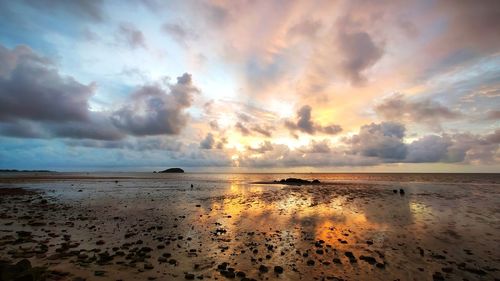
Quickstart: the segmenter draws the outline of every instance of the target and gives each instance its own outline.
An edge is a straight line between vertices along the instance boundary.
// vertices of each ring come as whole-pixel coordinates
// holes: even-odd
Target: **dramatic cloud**
[[[50,124],[45,124],[45,127],[51,131],[53,136],[77,139],[85,139],[83,138],[99,140],[119,140],[125,138],[126,134],[113,125],[108,116],[102,113],[97,112],[93,112],[88,121],[84,122],[66,122],[62,124],[58,124],[54,125]]]
[[[108,139],[116,140],[124,137],[109,121],[104,115],[89,111],[89,99],[94,93],[96,87],[94,83],[83,85],[71,77],[60,75],[53,65],[48,59],[41,57],[25,46],[19,46],[11,50],[0,45],[0,133],[4,135],[23,138],[39,138],[62,137],[75,138]]]
[[[329,0],[307,1],[169,1],[145,0],[116,6],[101,0],[80,1],[40,0],[0,1],[0,152],[3,164],[22,163],[55,163],[50,153],[59,153],[60,163],[77,161],[85,167],[115,163],[140,169],[146,165],[210,166],[269,167],[318,167],[318,171],[340,166],[377,166],[369,169],[375,171],[414,169],[437,171],[497,171],[500,164],[499,138],[500,52],[498,1],[407,1]],[[196,78],[196,88],[189,73],[171,81],[167,77],[187,71]],[[10,150],[13,145],[30,151]]]
[[[112,114],[112,122],[119,128],[129,133],[137,136],[167,134],[179,134],[181,130],[186,124],[188,116],[184,111],[190,106],[193,98],[193,94],[200,91],[192,84],[191,75],[186,73],[177,78],[177,84],[169,85],[168,90],[158,83],[142,87],[132,94],[131,103],[124,106]]]
[[[452,140],[448,137],[443,137],[435,135],[429,135],[421,138],[411,143],[408,147],[408,153],[405,160],[406,162],[417,163],[437,162],[442,161],[447,158],[448,149],[452,144]]]
[[[57,122],[76,121],[83,121],[89,118],[88,99],[94,94],[95,84],[83,85],[71,77],[61,76],[47,59],[39,56],[26,46],[19,46],[10,50],[0,44],[0,121],[19,119],[36,120],[48,120]]]
[[[360,128],[359,134],[353,136],[350,142],[353,148],[353,152],[368,157],[376,157],[396,162],[405,158],[407,154],[407,148],[403,141],[405,134],[405,128],[402,124],[391,122],[383,122],[379,124],[372,123],[368,125],[365,125]]]
[[[146,41],[143,33],[133,25],[130,23],[123,23],[119,25],[119,34],[122,40],[123,39],[130,47],[135,48],[143,47],[141,48],[147,48],[146,43]]]
[[[420,101],[410,101],[400,94],[395,94],[385,99],[375,107],[375,112],[382,117],[388,120],[395,120],[420,123],[424,123],[433,127],[438,127],[440,122],[446,120],[454,120],[463,116],[460,112],[452,110],[438,102],[427,99]]]
[[[297,130],[308,134],[313,135],[317,132],[332,135],[340,133],[342,130],[341,126],[333,124],[332,125],[324,126],[319,125],[313,122],[311,114],[312,110],[311,106],[307,105],[303,105],[297,112],[297,121],[295,122],[288,120],[285,121],[285,125],[288,129],[292,131],[292,132]]]

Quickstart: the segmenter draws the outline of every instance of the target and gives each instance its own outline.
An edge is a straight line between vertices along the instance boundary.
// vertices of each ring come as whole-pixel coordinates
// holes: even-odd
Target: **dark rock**
[[[372,265],[373,265],[377,263],[376,259],[370,256],[367,256],[361,255],[359,258],[364,261]]]
[[[404,189],[400,188],[402,189],[399,189],[399,191],[400,195],[404,195],[405,193]]]
[[[302,185],[315,184],[319,184],[320,182],[320,181],[316,179],[317,180],[310,181],[302,179],[296,178],[288,178],[286,179],[282,179],[278,182],[282,184],[295,185]]]
[[[158,172],[161,173],[184,173],[184,170],[180,168],[171,168]]]
[[[259,270],[260,272],[264,273],[268,272],[268,267],[264,265],[260,265]]]
[[[195,277],[194,274],[188,273],[185,274],[185,279],[188,280],[194,280]]]
[[[356,263],[357,261],[356,257],[354,256],[352,252],[348,251],[346,253],[345,251],[345,256],[348,257],[349,261],[352,263]]]
[[[94,275],[97,276],[104,276],[106,272],[101,270],[98,270],[94,272]]]
[[[449,267],[446,267],[442,268],[442,271],[446,273],[450,273],[453,272],[453,268]]]
[[[441,272],[435,272],[432,276],[434,281],[443,281],[445,280]]]
[[[284,273],[282,272],[284,271],[283,267],[279,266],[275,266],[274,268],[274,272],[278,274]]]
[[[224,270],[223,270],[219,273],[222,273],[220,274],[227,278],[231,278],[230,279],[235,278],[235,276],[236,276],[234,271]]]

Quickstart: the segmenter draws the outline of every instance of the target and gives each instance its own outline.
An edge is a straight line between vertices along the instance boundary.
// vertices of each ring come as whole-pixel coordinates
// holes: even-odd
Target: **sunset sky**
[[[296,172],[348,171],[357,172],[500,172],[500,1],[293,1],[126,1],[0,0],[0,169],[48,169],[62,171],[149,171],[180,166],[189,171]]]

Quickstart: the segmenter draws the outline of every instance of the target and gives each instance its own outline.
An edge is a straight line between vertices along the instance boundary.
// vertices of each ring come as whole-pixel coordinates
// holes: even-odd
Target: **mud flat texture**
[[[0,178],[0,280],[296,280],[500,280],[500,181],[498,175],[343,175],[323,174],[305,175],[213,174],[165,174],[152,176],[147,174],[59,174],[48,176],[11,176]],[[319,179],[321,183],[313,185],[257,184],[291,177],[303,178],[307,180]]]

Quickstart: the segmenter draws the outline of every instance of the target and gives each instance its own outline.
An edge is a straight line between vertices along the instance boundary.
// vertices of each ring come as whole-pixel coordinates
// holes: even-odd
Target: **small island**
[[[171,168],[158,172],[161,173],[184,173],[184,170],[180,168]]]

